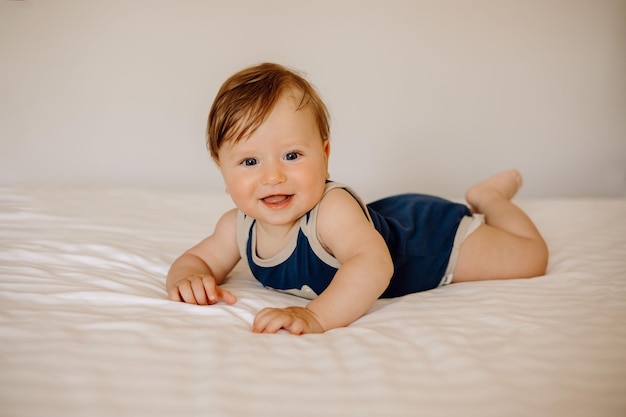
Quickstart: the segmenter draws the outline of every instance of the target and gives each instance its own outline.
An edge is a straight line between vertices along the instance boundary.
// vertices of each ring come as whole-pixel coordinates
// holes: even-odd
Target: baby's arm
[[[382,237],[369,222],[358,203],[345,190],[338,189],[328,192],[320,205],[318,215],[317,232],[321,242],[342,264],[327,289],[304,308],[290,307],[286,309],[264,309],[255,317],[254,332],[276,332],[282,327],[294,333],[322,332],[329,329],[346,326],[365,314],[387,287],[393,272],[393,264],[387,247]]]
[[[230,292],[219,287],[229,273],[234,267],[240,258],[236,240],[236,210],[231,210],[223,215],[217,223],[214,233],[184,253],[171,265],[167,278],[166,284],[168,296],[171,300],[203,305],[212,304],[222,301],[231,304],[236,303],[236,297]]]

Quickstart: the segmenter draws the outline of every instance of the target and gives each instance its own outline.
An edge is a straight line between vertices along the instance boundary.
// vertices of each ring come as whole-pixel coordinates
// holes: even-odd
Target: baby
[[[456,282],[497,279],[534,277],[545,274],[548,256],[547,246],[531,220],[511,200],[523,183],[517,170],[502,172],[470,188],[465,195],[469,207],[432,196],[407,194],[390,197],[366,205],[350,187],[329,180],[328,163],[330,152],[328,112],[325,105],[310,84],[295,72],[276,64],[262,64],[237,72],[225,82],[216,97],[209,114],[207,132],[207,145],[236,207],[222,215],[211,235],[181,255],[171,266],[167,279],[168,296],[171,300],[203,305],[221,302],[235,304],[236,296],[219,286],[242,257],[247,261],[255,278],[265,286],[312,299],[305,307],[266,308],[257,313],[251,330],[261,333],[274,333],[283,328],[293,334],[316,333],[348,325],[366,313],[378,297],[396,297]]]

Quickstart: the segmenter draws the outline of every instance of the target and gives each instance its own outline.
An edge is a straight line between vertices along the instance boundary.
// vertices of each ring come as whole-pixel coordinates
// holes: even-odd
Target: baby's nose
[[[275,185],[280,183],[284,181],[286,177],[283,171],[278,164],[268,164],[264,170],[263,183],[267,185]]]

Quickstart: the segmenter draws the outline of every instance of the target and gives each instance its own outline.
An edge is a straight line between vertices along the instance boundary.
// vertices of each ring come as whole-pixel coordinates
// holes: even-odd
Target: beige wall
[[[262,61],[277,61],[303,70],[324,96],[333,115],[333,151],[331,169],[334,178],[352,184],[368,198],[404,191],[421,191],[453,197],[461,196],[466,185],[503,168],[519,167],[526,175],[525,197],[560,196],[626,195],[626,0],[502,0],[392,1],[162,0],[0,0],[0,182],[52,182],[223,189],[221,180],[204,147],[204,124],[210,104],[221,82],[235,70]]]

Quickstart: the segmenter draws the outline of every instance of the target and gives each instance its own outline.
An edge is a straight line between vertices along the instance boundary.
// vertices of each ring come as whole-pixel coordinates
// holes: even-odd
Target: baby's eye
[[[242,165],[247,166],[253,166],[257,164],[258,163],[257,159],[253,158],[247,158],[242,161]]]
[[[299,156],[300,156],[298,152],[290,152],[285,155],[285,159],[290,161],[299,158]]]

